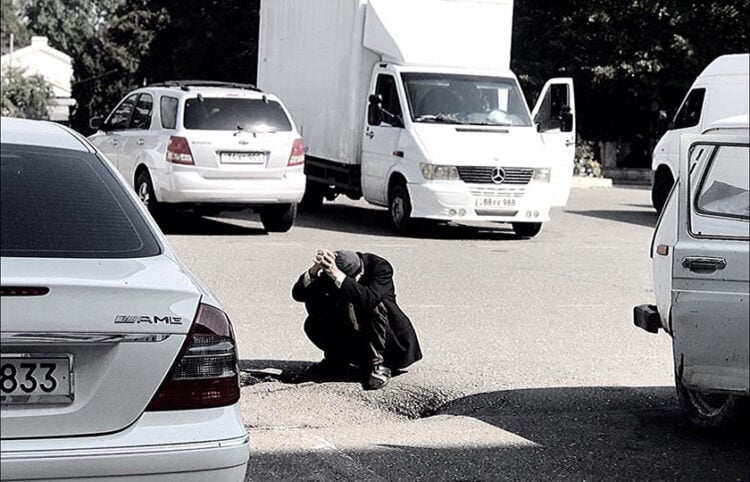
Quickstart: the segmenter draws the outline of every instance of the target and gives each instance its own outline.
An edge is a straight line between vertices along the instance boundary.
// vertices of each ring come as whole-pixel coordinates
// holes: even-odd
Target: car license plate
[[[18,355],[3,355],[0,359],[0,372],[2,379],[2,383],[0,387],[0,404],[19,404],[68,403],[73,400],[72,379],[72,357],[68,355],[55,355],[22,354]]]
[[[222,152],[219,154],[220,158],[220,162],[224,164],[241,164],[260,165],[264,165],[266,161],[266,154],[262,152]]]
[[[475,207],[482,208],[495,208],[516,207],[516,199],[512,198],[500,198],[480,197],[475,199]]]

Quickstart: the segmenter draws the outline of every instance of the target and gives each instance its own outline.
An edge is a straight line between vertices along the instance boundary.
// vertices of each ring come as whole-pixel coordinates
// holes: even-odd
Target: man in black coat
[[[371,253],[319,250],[311,267],[299,277],[292,290],[292,296],[296,301],[304,302],[308,313],[304,328],[311,341],[324,352],[324,359],[312,368],[317,372],[335,371],[351,363],[366,369],[368,374],[365,386],[370,389],[381,388],[387,384],[391,375],[391,369],[402,370],[423,357],[415,331],[410,320],[397,304],[393,279],[393,268],[387,260]]]

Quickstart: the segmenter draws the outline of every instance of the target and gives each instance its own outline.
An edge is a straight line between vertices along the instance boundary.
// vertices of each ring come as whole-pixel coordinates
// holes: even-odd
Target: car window
[[[177,111],[178,101],[175,97],[163,96],[160,99],[160,108],[161,126],[165,129],[175,129],[177,121]]]
[[[92,153],[62,149],[9,144],[3,144],[0,159],[0,256],[16,257],[105,258],[125,258],[154,256],[162,252],[159,243],[135,202],[103,160]]]
[[[375,93],[383,99],[382,106],[384,110],[383,122],[390,125],[399,125],[402,123],[395,118],[402,118],[402,111],[394,77],[390,75],[382,74],[378,76]]]
[[[706,90],[703,88],[692,89],[688,95],[683,104],[675,116],[673,128],[676,129],[691,127],[699,125]]]
[[[291,123],[283,109],[279,103],[271,100],[239,98],[213,98],[200,96],[185,100],[183,121],[185,129],[208,130],[228,130],[235,131],[239,129],[252,132],[288,132],[292,130]]]
[[[152,115],[153,99],[151,95],[146,93],[142,93],[137,100],[130,124],[129,125],[129,129],[142,130],[150,128]]]
[[[135,106],[137,98],[137,93],[129,96],[119,104],[106,120],[103,126],[103,130],[108,131],[112,131],[123,130],[127,128],[130,118]]]
[[[701,184],[695,205],[698,212],[702,214],[750,219],[750,173],[748,159],[750,155],[748,147],[734,146],[721,146],[713,158]]]

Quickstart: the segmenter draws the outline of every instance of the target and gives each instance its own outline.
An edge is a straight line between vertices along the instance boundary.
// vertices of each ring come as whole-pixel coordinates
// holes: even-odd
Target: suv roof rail
[[[177,87],[185,91],[189,91],[191,87],[216,87],[233,88],[251,90],[261,92],[261,90],[254,85],[245,83],[230,82],[222,81],[196,80],[171,80],[157,83],[149,84],[148,87]]]

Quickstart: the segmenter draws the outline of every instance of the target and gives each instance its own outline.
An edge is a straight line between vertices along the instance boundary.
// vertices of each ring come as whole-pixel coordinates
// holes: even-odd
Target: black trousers
[[[386,363],[384,356],[388,327],[388,320],[387,311],[381,302],[375,309],[368,313],[350,314],[340,310],[331,316],[321,315],[308,317],[304,327],[305,332],[310,340],[323,351],[326,359],[354,364],[364,367],[368,367]]]

